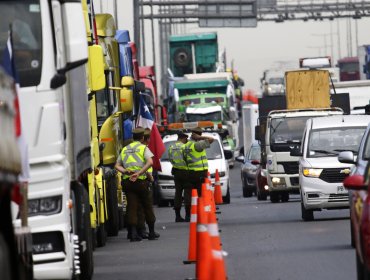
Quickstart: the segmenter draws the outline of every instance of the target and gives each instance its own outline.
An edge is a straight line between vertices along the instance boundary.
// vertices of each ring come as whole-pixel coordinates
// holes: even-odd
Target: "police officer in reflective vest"
[[[200,196],[201,194],[201,186],[207,176],[208,170],[208,162],[206,153],[206,149],[210,147],[210,145],[215,139],[211,137],[202,136],[202,129],[198,127],[192,130],[191,139],[185,145],[185,151],[184,153],[188,168],[189,176],[189,181],[192,185],[192,187],[197,189]]]
[[[128,223],[131,229],[131,241],[141,241],[142,238],[138,235],[137,231],[138,217],[137,213],[138,205],[141,204],[144,212],[145,218],[149,228],[149,240],[153,240],[157,238],[157,235],[154,230],[155,219],[156,220],[153,209],[150,190],[149,190],[146,172],[151,167],[153,162],[152,160],[153,154],[146,146],[141,143],[143,141],[144,133],[144,129],[138,128],[133,131],[133,142],[122,149],[121,154],[121,160],[117,160],[115,168],[123,174],[124,185],[126,186],[127,199],[129,200],[128,207]]]
[[[190,216],[191,196],[191,190],[186,183],[188,179],[188,175],[187,166],[186,162],[184,158],[184,146],[187,142],[188,136],[182,132],[177,133],[178,140],[173,144],[169,147],[168,154],[169,159],[172,165],[172,173],[174,177],[175,186],[175,190],[174,207],[176,217],[174,222],[186,222],[181,216],[182,196],[184,191],[184,201],[186,212],[186,216]]]

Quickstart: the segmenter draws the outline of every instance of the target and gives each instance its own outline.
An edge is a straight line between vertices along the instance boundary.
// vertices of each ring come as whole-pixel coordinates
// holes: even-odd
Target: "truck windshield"
[[[333,157],[338,155],[340,151],[351,151],[355,154],[359,153],[358,152],[359,146],[366,127],[343,127],[339,128],[332,128],[316,130],[312,130],[309,139],[307,153],[307,157],[311,158],[324,157],[332,156]]]
[[[221,121],[222,119],[221,112],[212,112],[214,113],[202,114],[186,114],[187,118],[187,121],[191,122],[202,121]]]
[[[297,143],[301,141],[306,122],[311,116],[303,116],[301,117],[292,117],[272,118],[270,125],[270,140],[271,150],[276,152],[277,151],[291,151],[289,146],[293,143]]]
[[[15,61],[15,66],[19,77],[20,87],[35,86],[40,83],[41,76],[42,54],[42,34],[40,8],[39,0],[29,0],[27,1],[0,1],[0,63],[2,63],[3,54],[7,41],[9,28],[11,27],[12,32],[13,50]]]
[[[284,78],[270,78],[268,81],[269,84],[284,84]]]

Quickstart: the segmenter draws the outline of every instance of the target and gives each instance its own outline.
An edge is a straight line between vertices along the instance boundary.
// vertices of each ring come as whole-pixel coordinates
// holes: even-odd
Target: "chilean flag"
[[[161,167],[159,159],[160,159],[165,150],[165,147],[163,143],[162,139],[152,116],[144,100],[143,96],[140,96],[140,102],[139,113],[137,122],[136,126],[139,127],[148,128],[151,130],[150,139],[148,147],[154,155],[153,162],[153,169],[161,171]]]

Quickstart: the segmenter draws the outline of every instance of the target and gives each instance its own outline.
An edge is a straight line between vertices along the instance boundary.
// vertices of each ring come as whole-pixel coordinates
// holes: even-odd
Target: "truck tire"
[[[285,192],[281,193],[281,201],[284,202],[288,202],[289,200],[289,193],[288,192]]]
[[[107,239],[107,235],[105,227],[105,223],[102,223],[98,225],[96,229],[96,233],[97,247],[104,247],[106,244]]]
[[[10,280],[12,279],[11,274],[11,267],[9,253],[9,249],[7,244],[4,239],[3,235],[0,232],[0,263],[1,279],[6,280]]]
[[[118,207],[117,190],[117,181],[115,176],[107,176],[106,180],[107,206],[108,216],[106,228],[107,230],[108,236],[117,236],[119,231]]]
[[[80,253],[79,253],[81,273],[79,276],[79,280],[88,280],[92,279],[94,267],[93,262],[93,237],[91,232],[89,199],[87,190],[85,188],[82,184],[77,183],[73,185],[72,190],[74,194],[75,203],[74,203],[76,223],[76,227],[75,231],[79,238],[79,247]]]
[[[309,210],[304,207],[304,205],[303,201],[301,201],[301,205],[302,219],[305,221],[313,221],[314,219],[314,217],[313,210]]]

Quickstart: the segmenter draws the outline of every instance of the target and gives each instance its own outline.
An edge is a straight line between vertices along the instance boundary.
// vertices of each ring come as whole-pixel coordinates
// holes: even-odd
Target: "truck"
[[[338,60],[337,63],[340,73],[340,82],[345,81],[360,80],[359,61],[358,57],[345,57]]]
[[[338,67],[333,67],[332,64],[332,60],[330,56],[325,56],[321,57],[310,57],[300,58],[299,61],[299,66],[300,68],[309,69],[314,69],[327,70],[329,73],[329,80],[333,82],[339,82],[340,80],[340,71]]]
[[[299,70],[297,71],[287,71],[285,75],[286,85],[286,96],[268,96],[259,99],[259,119],[256,128],[256,140],[260,141],[261,149],[261,167],[266,170],[271,203],[275,203],[280,201],[285,202],[289,200],[289,193],[299,193],[299,179],[298,158],[290,155],[290,150],[294,147],[300,145],[305,125],[307,120],[314,117],[341,114],[343,114],[343,109],[335,107],[331,107],[341,102],[350,104],[348,94],[338,94],[330,96],[329,91],[329,72],[325,70]],[[348,113],[348,108],[345,108],[345,112]]]
[[[28,226],[27,207],[27,192],[26,187],[19,184],[19,175],[22,171],[22,158],[18,143],[21,132],[19,113],[19,108],[15,107],[16,94],[13,79],[4,72],[1,67],[0,72],[0,131],[2,136],[2,140],[0,144],[0,205],[2,218],[0,220],[0,266],[1,276],[3,280],[19,279],[24,280],[33,279],[32,237],[30,229]],[[12,192],[18,187],[20,192],[19,209],[15,214],[20,213],[20,218],[21,222],[13,225],[14,213],[11,204]]]
[[[19,75],[19,97],[21,121],[23,125],[25,138],[29,146],[30,177],[28,199],[28,221],[32,235],[32,254],[35,279],[70,279],[77,276],[83,279],[91,279],[93,274],[93,244],[90,221],[90,209],[88,191],[88,174],[91,169],[90,134],[86,80],[86,63],[88,59],[88,51],[82,6],[80,2],[34,0],[30,1],[1,2],[0,6],[1,46],[5,46],[7,27],[13,25],[15,66]],[[13,223],[17,226],[22,222],[18,219]]]
[[[365,45],[358,46],[357,51],[357,56],[359,60],[359,66],[360,78],[361,80],[365,80],[370,79],[370,45],[367,44]]]
[[[261,79],[261,84],[262,94],[265,95],[284,95],[285,93],[284,71],[275,69],[268,69],[263,72],[263,76]]]

